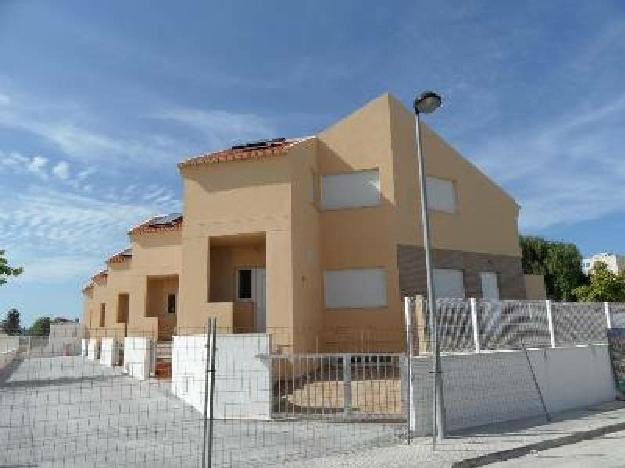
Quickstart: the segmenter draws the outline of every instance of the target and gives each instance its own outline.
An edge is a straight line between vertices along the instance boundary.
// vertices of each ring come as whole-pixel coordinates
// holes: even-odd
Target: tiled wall
[[[498,283],[500,299],[526,299],[525,284],[520,257],[451,250],[433,249],[433,256],[434,268],[448,268],[462,270],[464,274],[465,297],[482,297],[480,272],[496,272],[498,276]],[[412,245],[398,245],[397,250],[400,289],[402,296],[409,295],[426,295],[425,253],[423,247]]]

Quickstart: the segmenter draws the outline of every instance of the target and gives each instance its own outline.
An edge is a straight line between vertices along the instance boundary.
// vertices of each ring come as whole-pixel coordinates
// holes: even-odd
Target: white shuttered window
[[[379,170],[375,170],[359,171],[347,173],[324,175],[321,181],[321,207],[324,209],[336,209],[375,206],[380,203],[380,193]]]
[[[482,293],[482,297],[485,299],[492,299],[499,300],[498,278],[496,273],[492,272],[481,272],[480,275],[481,279]]]
[[[464,298],[465,296],[463,270],[447,269],[434,269],[434,279],[435,293],[437,298]]]
[[[369,308],[386,306],[387,302],[386,291],[386,274],[384,269],[380,268],[372,269],[351,269],[331,271],[324,271],[325,304],[326,308]]]
[[[428,209],[432,211],[440,211],[450,213],[456,213],[456,196],[454,184],[451,181],[432,177],[427,177],[426,181],[428,205]]]

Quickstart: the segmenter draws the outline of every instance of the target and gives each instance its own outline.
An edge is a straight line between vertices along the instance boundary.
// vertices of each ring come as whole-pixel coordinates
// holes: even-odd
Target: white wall
[[[19,337],[13,336],[0,336],[0,370],[1,370],[8,366],[16,356],[19,346]]]
[[[124,342],[124,359],[123,368],[129,375],[140,380],[147,380],[154,371],[155,362],[154,355],[155,351],[150,338],[142,337],[125,337]]]
[[[543,411],[524,351],[493,351],[476,354],[455,354],[442,356],[443,385],[448,429],[452,431],[491,423],[543,415]],[[549,413],[585,407],[615,399],[616,394],[607,346],[602,344],[576,347],[536,349],[527,351]],[[411,426],[419,436],[431,433],[431,401],[432,395],[431,358],[413,358],[413,404],[411,410]]]
[[[100,348],[100,364],[110,367],[117,366],[119,362],[119,356],[120,351],[119,342],[114,338],[102,338]]]
[[[95,338],[89,338],[88,343],[87,358],[91,360],[95,360],[99,359],[100,344],[99,339]]]
[[[84,338],[82,339],[81,340],[81,356],[86,357],[88,354],[88,347],[89,339]]]
[[[214,403],[215,418],[224,419],[271,419],[271,377],[269,360],[263,357],[270,354],[270,336],[266,334],[231,334],[217,336],[215,396]],[[174,336],[172,351],[172,393],[201,412],[204,410],[204,397],[206,362],[206,336]]]

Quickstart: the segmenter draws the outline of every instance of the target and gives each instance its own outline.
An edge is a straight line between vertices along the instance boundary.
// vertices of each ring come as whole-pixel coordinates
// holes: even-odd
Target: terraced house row
[[[216,316],[219,328],[226,333],[271,332],[276,345],[294,351],[319,350],[344,337],[340,330],[402,330],[404,294],[425,294],[424,251],[420,225],[418,180],[413,113],[386,93],[330,127],[311,137],[262,141],[191,158],[177,164],[183,181],[183,212],[153,218],[129,230],[131,246],[108,259],[106,269],[94,276],[84,290],[84,323],[92,336],[117,336],[148,335],[157,340],[169,340],[175,334],[196,333],[203,329],[209,316]],[[440,297],[541,298],[540,279],[523,276],[517,226],[519,207],[515,200],[425,125],[424,146],[433,238],[436,288]]]

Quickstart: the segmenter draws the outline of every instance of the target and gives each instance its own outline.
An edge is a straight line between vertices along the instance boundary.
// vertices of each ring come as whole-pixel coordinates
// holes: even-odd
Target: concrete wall
[[[124,340],[124,357],[123,368],[129,375],[140,380],[147,380],[155,370],[155,354],[152,339],[148,337],[126,337]]]
[[[547,298],[546,293],[546,289],[544,279],[544,275],[536,274],[525,274],[524,277],[526,293],[526,298],[529,300],[544,300]]]
[[[100,359],[100,364],[110,367],[117,366],[119,363],[120,353],[120,349],[118,340],[114,338],[101,338]]]
[[[238,334],[236,335],[217,335],[216,371],[215,397],[214,404],[215,418],[224,419],[270,419],[272,391],[270,367],[270,360],[261,357],[270,353],[270,336],[266,334]],[[172,393],[201,412],[204,410],[207,340],[206,336],[174,336],[172,351]]]
[[[17,353],[19,346],[19,337],[9,336],[0,336],[0,371],[1,371],[10,364],[15,357]]]
[[[98,360],[100,356],[100,339],[98,338],[90,338],[88,342],[87,358],[91,360]]]
[[[498,422],[536,416],[544,414],[524,351],[498,351],[475,354],[443,355],[442,360],[445,405],[447,410],[447,427],[452,431]],[[577,347],[537,349],[528,350],[529,357],[549,412],[554,413],[570,409],[581,408],[612,400],[616,395],[607,347],[603,344]],[[420,435],[431,434],[432,395],[431,376],[431,359],[416,357],[413,361],[413,402],[410,426]]]

